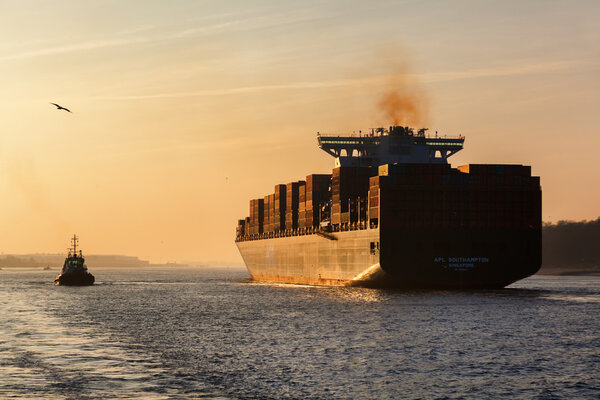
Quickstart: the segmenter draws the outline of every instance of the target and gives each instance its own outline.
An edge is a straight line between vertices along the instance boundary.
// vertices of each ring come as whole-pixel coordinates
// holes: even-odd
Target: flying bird
[[[49,103],[57,107],[58,110],[64,110],[70,113],[73,113],[67,108],[63,107],[58,104],[50,102],[52,103]]]

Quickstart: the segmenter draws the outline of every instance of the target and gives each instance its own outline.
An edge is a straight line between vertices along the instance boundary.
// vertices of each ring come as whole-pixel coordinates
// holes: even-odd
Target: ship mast
[[[71,239],[73,247],[73,254],[76,255],[77,250],[76,248],[78,244],[78,237],[74,234],[72,239]]]

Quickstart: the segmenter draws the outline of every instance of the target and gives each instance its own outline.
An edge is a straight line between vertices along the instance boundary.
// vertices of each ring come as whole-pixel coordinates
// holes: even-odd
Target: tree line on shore
[[[545,223],[542,228],[542,258],[544,267],[562,267],[567,268],[590,267],[600,267],[600,217],[599,219],[588,221],[560,221],[555,224]]]

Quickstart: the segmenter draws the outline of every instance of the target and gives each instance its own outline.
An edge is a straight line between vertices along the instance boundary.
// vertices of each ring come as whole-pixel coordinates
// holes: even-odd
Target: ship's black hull
[[[56,285],[69,286],[86,286],[93,285],[95,281],[95,277],[91,274],[87,272],[81,272],[77,271],[58,275],[54,282]]]
[[[492,289],[501,288],[519,280],[535,274],[541,266],[541,229],[475,229],[471,228],[457,229],[386,229],[382,225],[381,238],[381,267],[397,286],[416,288],[447,288],[451,289],[486,288]]]
[[[253,280],[287,283],[423,289],[495,289],[502,288],[516,281],[532,275],[539,270],[541,263],[540,231],[536,229],[523,230],[509,229],[501,230],[461,229],[431,230],[368,229],[333,233],[334,240],[317,235],[306,235],[236,242]]]

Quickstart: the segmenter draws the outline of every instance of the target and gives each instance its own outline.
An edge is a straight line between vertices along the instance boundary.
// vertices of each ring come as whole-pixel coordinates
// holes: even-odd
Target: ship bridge
[[[438,137],[437,132],[434,136],[426,135],[427,129],[421,129],[416,132],[411,128],[399,126],[393,126],[388,129],[381,128],[373,129],[367,133],[359,132],[358,136],[355,134],[347,136],[337,136],[317,134],[318,146],[336,159],[335,166],[377,166],[385,164],[408,163],[441,163],[446,164],[449,157],[455,154],[463,148],[465,138],[461,136],[455,137]]]

